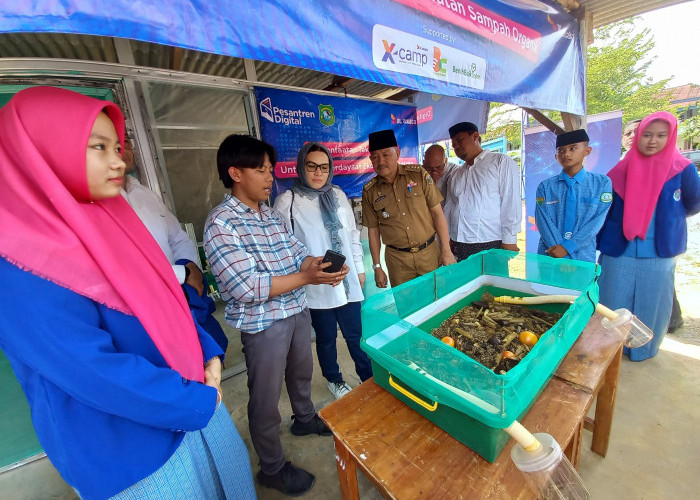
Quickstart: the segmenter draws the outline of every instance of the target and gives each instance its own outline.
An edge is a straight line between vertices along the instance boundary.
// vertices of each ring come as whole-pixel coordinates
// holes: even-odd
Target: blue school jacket
[[[656,250],[659,257],[668,258],[676,256],[685,252],[687,245],[687,227],[686,218],[700,212],[700,178],[695,166],[691,163],[684,169],[665,183],[657,200],[654,233],[654,238]],[[617,257],[623,254],[629,243],[623,233],[622,225],[624,206],[624,200],[615,193],[613,197],[613,202],[605,222],[598,236],[598,248],[602,253],[613,257]]]
[[[8,358],[29,402],[32,412],[32,421],[41,444],[53,464],[67,482],[78,490],[84,499],[103,499],[112,496],[156,471],[169,459],[184,438],[185,432],[206,427],[215,410],[217,394],[214,388],[182,378],[178,372],[170,369],[139,321],[134,317],[111,309],[92,300],[21,269],[0,257],[0,312],[0,347]],[[220,347],[205,331],[198,329],[205,361],[222,353]]]

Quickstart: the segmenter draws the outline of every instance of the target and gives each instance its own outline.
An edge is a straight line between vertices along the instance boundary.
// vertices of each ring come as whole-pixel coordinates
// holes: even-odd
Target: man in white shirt
[[[433,144],[426,150],[422,166],[426,170],[433,180],[440,193],[444,196],[446,195],[445,188],[447,179],[448,179],[450,170],[454,168],[454,164],[448,163],[444,148],[438,144]]]
[[[121,194],[136,213],[161,248],[171,265],[178,281],[183,287],[188,303],[197,323],[212,336],[225,352],[228,344],[228,340],[223,330],[212,314],[215,310],[215,303],[206,293],[203,274],[197,265],[198,255],[195,244],[181,227],[177,219],[168,209],[155,192],[140,184],[138,180],[128,174],[123,177]],[[123,159],[127,166],[126,172],[134,171],[134,160],[131,142],[127,139],[124,144]]]
[[[519,170],[517,164],[507,155],[482,149],[480,143],[480,137],[477,126],[470,122],[462,122],[450,127],[449,131],[455,154],[466,163],[451,170],[445,189],[445,214],[447,218],[452,252],[459,261],[481,251],[494,248],[500,248],[518,252],[517,237],[521,225],[522,203],[520,193]]]

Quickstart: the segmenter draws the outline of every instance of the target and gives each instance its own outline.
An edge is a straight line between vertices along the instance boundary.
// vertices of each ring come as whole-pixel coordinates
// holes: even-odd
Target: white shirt
[[[448,224],[450,239],[462,243],[479,243],[500,240],[505,244],[515,244],[521,227],[522,202],[520,193],[519,172],[517,164],[507,155],[484,150],[475,158],[473,166],[464,165],[451,170],[446,181],[446,200],[444,209]]]
[[[128,176],[126,190],[122,189],[121,194],[133,209],[161,248],[171,264],[179,282],[184,283],[186,274],[184,265],[175,265],[176,260],[185,259],[198,263],[197,250],[195,244],[181,227],[177,219],[167,208],[157,194],[141,184],[135,178]]]
[[[362,301],[364,297],[359,282],[358,273],[365,273],[363,249],[360,240],[360,233],[356,227],[353,211],[349,202],[342,190],[334,188],[339,204],[338,217],[343,227],[340,231],[342,246],[341,253],[346,256],[346,263],[350,269],[347,278],[350,292],[346,295],[344,283],[334,287],[327,285],[305,285],[308,306],[313,309],[327,309],[339,307],[351,302]],[[295,193],[293,205],[294,234],[307,248],[310,256],[323,256],[327,250],[332,249],[329,231],[323,227],[322,216],[318,197],[312,200]],[[274,207],[280,214],[291,232],[290,207],[292,200],[292,193],[289,189],[275,199]]]
[[[452,171],[453,170],[458,167],[455,163],[447,162],[444,170],[443,175],[439,180],[434,183],[438,189],[443,196],[446,197],[446,185],[449,177]],[[444,207],[444,200],[443,205]]]

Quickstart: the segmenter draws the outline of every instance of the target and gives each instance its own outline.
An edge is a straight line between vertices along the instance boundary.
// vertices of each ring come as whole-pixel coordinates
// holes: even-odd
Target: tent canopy
[[[288,0],[240,0],[236,2],[188,0],[153,0],[147,4],[130,1],[39,0],[30,3],[8,2],[0,7],[0,33],[53,33],[82,34],[124,38],[320,71],[346,78],[441,94],[584,114],[583,62],[576,20],[557,3],[527,0],[349,0],[339,3],[310,0],[303,2]]]

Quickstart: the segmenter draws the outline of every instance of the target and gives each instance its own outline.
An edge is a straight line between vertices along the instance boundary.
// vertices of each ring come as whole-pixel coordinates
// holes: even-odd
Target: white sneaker
[[[339,382],[328,382],[327,384],[330,391],[334,396],[336,400],[340,398],[351,391],[353,389],[344,381]]]

